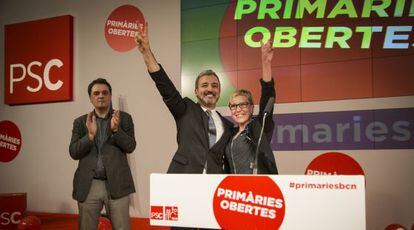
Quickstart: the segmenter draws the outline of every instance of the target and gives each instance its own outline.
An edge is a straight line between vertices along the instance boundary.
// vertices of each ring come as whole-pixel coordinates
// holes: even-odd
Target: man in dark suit
[[[78,167],[75,173],[73,183],[73,198],[78,201],[79,215],[79,229],[96,229],[98,224],[98,219],[104,204],[114,229],[130,229],[129,206],[129,199],[128,195],[135,192],[134,184],[128,163],[126,154],[134,151],[136,144],[134,133],[134,125],[131,117],[128,113],[119,111],[113,111],[111,104],[112,90],[110,85],[105,79],[99,78],[90,83],[88,87],[88,92],[90,100],[95,109],[91,112],[79,117],[74,121],[71,141],[69,148],[70,156],[75,160],[79,160]]]
[[[151,77],[154,81],[165,103],[172,114],[176,122],[178,148],[174,156],[168,169],[168,173],[223,173],[223,163],[224,149],[230,135],[231,122],[224,118],[215,110],[217,102],[220,96],[220,82],[218,76],[210,69],[199,74],[195,83],[195,93],[198,99],[198,103],[193,102],[191,99],[182,97],[169,78],[162,67],[156,60],[150,48],[147,33],[148,25],[141,27],[135,40],[138,48],[142,55]]]

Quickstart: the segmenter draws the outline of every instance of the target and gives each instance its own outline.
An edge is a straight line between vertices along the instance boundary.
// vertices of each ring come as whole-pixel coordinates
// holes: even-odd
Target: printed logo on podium
[[[166,206],[165,209],[165,220],[176,221],[178,220],[178,208],[174,206]]]
[[[176,206],[151,206],[151,214],[150,219],[157,220],[177,221],[178,221],[179,216],[178,213],[178,207]]]
[[[164,211],[163,206],[151,206],[151,217],[149,218],[156,220],[163,220],[164,218],[164,213],[163,215]]]
[[[269,176],[228,176],[220,183],[215,192],[213,200],[213,204],[214,214],[217,221],[221,228],[226,229],[279,229],[283,221],[285,214],[285,202],[283,194],[277,184]]]

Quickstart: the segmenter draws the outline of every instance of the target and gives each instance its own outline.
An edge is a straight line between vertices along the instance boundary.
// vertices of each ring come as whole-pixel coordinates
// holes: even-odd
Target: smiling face
[[[240,129],[244,129],[246,125],[247,125],[251,118],[253,113],[254,105],[251,104],[246,96],[240,95],[236,95],[232,97],[231,97],[230,101],[229,106],[233,120],[237,123],[240,128]]]
[[[96,109],[101,111],[106,110],[108,110],[110,105],[111,99],[111,95],[109,87],[105,84],[94,84],[91,89],[90,101]]]
[[[220,83],[217,77],[213,75],[203,75],[198,79],[197,86],[195,89],[195,93],[198,99],[198,101],[203,107],[211,109],[215,109],[216,105],[217,102],[220,96]]]

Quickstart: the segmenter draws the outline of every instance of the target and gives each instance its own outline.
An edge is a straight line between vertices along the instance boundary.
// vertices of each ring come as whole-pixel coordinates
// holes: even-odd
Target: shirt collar
[[[98,118],[101,119],[109,119],[113,111],[109,110],[107,114],[106,113],[105,117],[102,118],[98,116],[94,108],[92,112],[98,120]]]
[[[216,111],[217,110],[213,109],[206,108],[200,105],[200,106],[203,110],[205,112],[208,110],[210,110],[213,115]]]

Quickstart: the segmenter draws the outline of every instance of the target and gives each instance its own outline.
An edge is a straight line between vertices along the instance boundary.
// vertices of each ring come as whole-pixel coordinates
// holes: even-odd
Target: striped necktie
[[[210,110],[206,110],[206,112],[208,116],[208,123],[209,133],[208,131],[209,137],[209,147],[211,148],[216,142],[216,127],[214,121],[212,117],[212,112]]]

